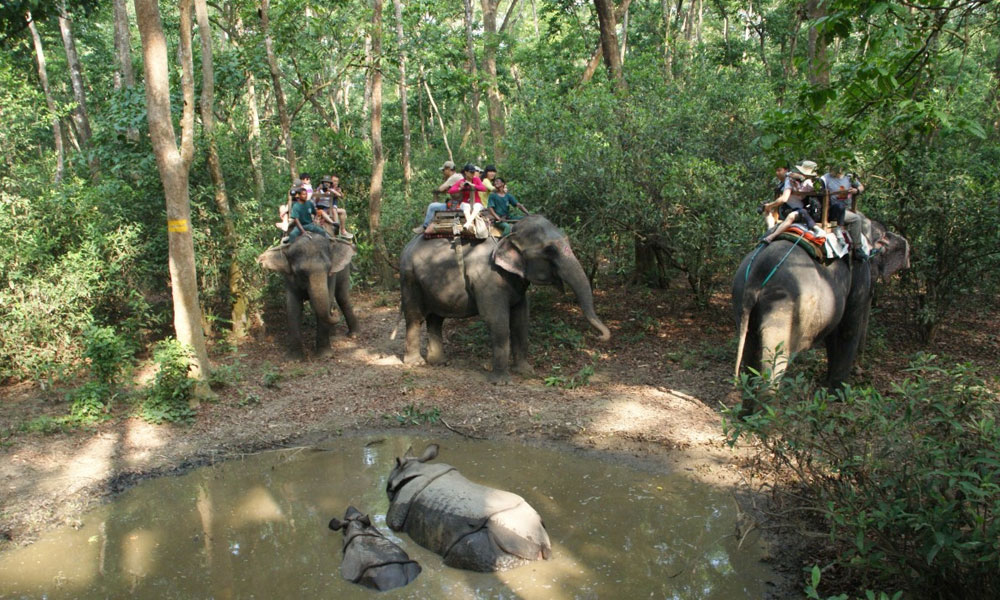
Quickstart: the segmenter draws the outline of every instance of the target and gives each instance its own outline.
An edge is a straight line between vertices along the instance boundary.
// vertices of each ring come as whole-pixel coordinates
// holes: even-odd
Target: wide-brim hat
[[[449,160],[450,161],[445,161],[440,169],[440,170],[451,169],[451,170],[455,170],[456,166],[454,162]]]
[[[817,176],[817,165],[815,162],[808,160],[803,160],[800,164],[795,166],[794,170],[804,175],[811,176]]]

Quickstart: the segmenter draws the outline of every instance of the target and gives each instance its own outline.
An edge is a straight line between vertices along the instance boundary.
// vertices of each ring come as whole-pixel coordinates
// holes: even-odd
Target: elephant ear
[[[333,240],[331,243],[331,263],[329,271],[331,275],[339,272],[347,267],[356,252],[353,246],[344,242]]]
[[[291,268],[288,260],[282,248],[280,247],[274,247],[264,252],[257,258],[257,262],[266,269],[283,273],[291,273]]]
[[[525,261],[521,251],[516,244],[514,239],[516,235],[510,235],[501,239],[498,245],[493,252],[493,262],[499,267],[506,271],[523,278],[525,277]]]

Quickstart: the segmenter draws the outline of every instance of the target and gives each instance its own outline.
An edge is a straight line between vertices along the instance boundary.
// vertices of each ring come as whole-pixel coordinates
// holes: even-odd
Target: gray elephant
[[[364,515],[353,506],[349,506],[342,521],[336,518],[331,519],[329,526],[334,531],[343,529],[343,558],[340,569],[342,576],[349,581],[373,589],[383,591],[405,586],[414,580],[421,573],[421,566],[415,561],[411,560],[405,551],[388,539],[372,524],[368,515]]]
[[[438,445],[429,445],[420,457],[412,457],[409,449],[402,459],[398,458],[388,480],[386,489],[390,504],[386,522],[394,531],[405,531],[417,543],[441,555],[446,565],[457,568],[486,572],[510,569],[536,559],[548,559],[551,554],[551,543],[540,516],[523,498],[515,494],[477,484],[466,479],[451,464],[425,464],[437,456]]]
[[[526,293],[529,283],[562,286],[563,281],[572,288],[586,319],[599,332],[602,340],[610,339],[610,333],[594,312],[592,291],[584,271],[570,248],[567,236],[542,216],[532,215],[514,224],[512,233],[499,241],[487,240],[477,244],[462,243],[457,251],[449,239],[425,239],[419,234],[404,248],[400,260],[402,314],[406,321],[405,364],[419,364],[423,360],[420,355],[420,326],[426,319],[428,334],[427,361],[431,365],[444,363],[442,329],[444,318],[462,318],[481,315],[489,327],[493,356],[491,379],[494,383],[508,383],[511,358],[515,373],[530,373],[532,369],[528,361],[528,304]]]
[[[319,356],[330,355],[330,333],[336,322],[331,315],[331,297],[335,299],[346,320],[350,335],[355,335],[358,330],[358,324],[350,299],[350,263],[355,251],[353,245],[340,241],[333,241],[317,234],[299,237],[294,243],[269,249],[260,255],[257,260],[264,268],[279,272],[285,277],[286,307],[289,329],[287,339],[289,350],[294,356],[301,356],[303,351],[301,333],[302,305],[307,299],[311,304],[317,320],[316,339],[316,351]]]
[[[762,367],[771,368],[771,380],[781,378],[791,355],[822,343],[826,346],[828,363],[827,384],[833,389],[845,382],[866,336],[874,284],[878,277],[887,278],[897,271],[909,267],[909,245],[906,239],[888,231],[879,223],[871,221],[873,255],[868,261],[842,259],[823,264],[815,260],[801,247],[788,240],[777,240],[747,255],[738,267],[733,281],[732,302],[739,338],[736,365],[737,376],[741,366],[761,372]],[[756,407],[744,405],[744,412],[752,411]]]

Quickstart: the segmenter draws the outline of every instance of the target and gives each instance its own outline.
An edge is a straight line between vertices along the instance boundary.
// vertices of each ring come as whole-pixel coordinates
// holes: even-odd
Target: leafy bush
[[[85,341],[83,353],[84,358],[89,359],[89,368],[94,379],[106,386],[113,386],[119,382],[125,368],[131,359],[132,353],[126,340],[117,335],[113,328],[107,327],[90,326],[83,331]]]
[[[154,361],[158,368],[154,381],[146,391],[145,396],[138,413],[144,420],[157,424],[167,422],[188,421],[196,415],[190,406],[195,381],[189,377],[189,366],[192,353],[190,347],[172,338],[159,342],[154,353]]]
[[[865,578],[886,581],[924,595],[955,598],[996,597],[1000,592],[1000,410],[995,395],[968,364],[942,368],[934,356],[919,354],[907,369],[908,377],[885,395],[871,388],[847,388],[835,395],[811,389],[803,376],[777,384],[760,412],[741,420],[726,421],[730,444],[744,436],[759,441],[762,452],[774,459],[771,465],[789,467],[809,492],[809,509],[823,515],[832,540],[840,547],[839,564]],[[760,397],[766,384],[758,377],[743,377],[744,393]]]
[[[106,383],[95,381],[87,383],[74,391],[70,396],[72,402],[68,421],[78,424],[86,424],[101,421],[110,418],[109,409],[110,400],[114,396]]]

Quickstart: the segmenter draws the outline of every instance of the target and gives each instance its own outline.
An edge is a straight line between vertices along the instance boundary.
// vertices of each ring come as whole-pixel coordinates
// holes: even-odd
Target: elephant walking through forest
[[[841,259],[825,264],[813,259],[805,249],[787,240],[778,240],[747,255],[735,273],[732,290],[732,302],[739,338],[736,365],[737,376],[741,367],[763,373],[762,368],[771,368],[770,377],[773,382],[781,377],[792,355],[822,343],[826,346],[828,365],[827,384],[834,389],[848,380],[851,368],[866,337],[874,284],[877,277],[887,278],[897,271],[909,267],[909,245],[906,239],[888,231],[879,223],[871,221],[874,253],[868,261]],[[745,412],[756,407],[744,405]]]
[[[272,248],[261,254],[257,260],[264,268],[282,273],[285,283],[288,329],[287,340],[289,351],[293,356],[300,357],[303,353],[301,327],[303,302],[309,300],[316,318],[316,335],[315,346],[317,354],[322,357],[330,354],[330,334],[337,321],[331,317],[331,303],[334,298],[346,321],[351,336],[358,332],[358,324],[350,298],[350,262],[356,251],[351,244],[315,235],[301,237],[291,244]]]
[[[460,242],[457,251],[450,239],[426,239],[419,234],[404,248],[400,260],[401,302],[406,331],[404,363],[420,364],[420,330],[422,322],[427,321],[428,340],[426,361],[431,365],[444,363],[442,331],[444,318],[462,318],[480,315],[488,325],[493,353],[491,380],[495,383],[508,383],[511,361],[515,372],[530,373],[532,369],[528,360],[528,303],[526,292],[530,283],[562,286],[563,281],[572,288],[586,319],[599,332],[602,340],[610,339],[610,332],[594,312],[592,291],[585,273],[572,251],[566,235],[541,215],[532,215],[516,223],[511,234],[496,242],[488,240],[476,244]]]

